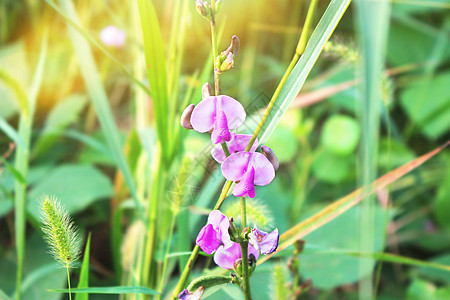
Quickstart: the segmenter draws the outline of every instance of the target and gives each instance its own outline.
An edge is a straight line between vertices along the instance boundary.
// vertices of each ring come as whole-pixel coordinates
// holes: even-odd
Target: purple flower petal
[[[239,183],[235,186],[233,190],[233,194],[237,197],[243,196],[244,197],[249,197],[254,198],[255,196],[255,192],[254,183],[255,171],[254,169],[251,165],[244,175]]]
[[[244,175],[249,167],[249,166],[253,166],[255,171],[254,184],[262,186],[270,183],[274,179],[275,175],[275,171],[273,165],[269,161],[263,154],[259,153],[240,152],[231,155],[224,161],[221,167],[224,177],[228,180],[233,181],[237,181],[241,180]]]
[[[191,293],[188,289],[184,289],[178,296],[179,299],[182,300],[200,300],[204,292],[204,288],[205,287],[201,286],[195,292]]]
[[[243,124],[246,118],[246,113],[244,107],[236,100],[231,97],[225,95],[221,95],[217,97],[217,107],[224,112],[227,117],[228,123],[228,128],[233,129],[237,128]]]
[[[228,128],[228,124],[226,115],[223,111],[219,111],[214,124],[214,128],[211,135],[211,139],[213,144],[216,144],[224,142],[232,140],[231,139],[231,134]]]
[[[221,125],[219,132],[225,128],[227,129],[234,129],[242,125],[246,117],[245,111],[242,105],[236,100],[228,96],[222,95],[217,97],[211,96],[206,98],[199,103],[192,112],[191,123],[194,129],[199,132],[207,132],[212,130],[216,124],[216,117]],[[225,120],[221,115],[221,111],[226,116]]]
[[[119,48],[123,46],[125,42],[126,37],[126,33],[122,30],[112,25],[106,27],[101,31],[100,36],[101,41],[107,46],[110,46]]]
[[[216,264],[225,269],[233,269],[235,261],[242,257],[240,244],[235,242],[229,247],[220,246],[214,256],[214,260]],[[259,252],[249,243],[248,251],[248,255],[253,254],[257,260],[259,256]]]
[[[256,224],[249,235],[250,237],[250,243],[256,248],[254,249],[260,250],[262,254],[269,254],[275,252],[278,246],[279,235],[278,230],[279,229],[276,229],[269,233],[266,232],[258,229]]]
[[[252,135],[231,133],[231,140],[227,144],[230,154],[235,154],[233,153],[244,151],[248,143],[250,142]],[[221,145],[215,145],[211,151],[211,154],[215,160],[219,163],[223,163],[226,158],[226,156]],[[258,145],[258,139],[256,139],[251,148],[249,152],[254,152]]]
[[[209,254],[213,254],[219,247],[222,243],[219,237],[219,233],[214,227],[212,224],[206,224],[200,231],[198,235],[196,240],[196,244],[206,253]]]
[[[211,224],[218,233],[219,238],[222,244],[226,246],[230,246],[232,243],[228,231],[230,224],[229,219],[218,210],[213,210],[209,215],[208,220],[208,224]]]
[[[191,123],[194,130],[201,133],[211,131],[213,128],[216,116],[216,104],[215,97],[208,97],[197,104],[194,109],[191,116]]]

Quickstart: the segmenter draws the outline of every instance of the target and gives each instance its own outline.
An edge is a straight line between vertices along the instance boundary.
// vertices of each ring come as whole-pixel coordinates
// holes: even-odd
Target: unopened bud
[[[190,105],[186,107],[181,116],[180,123],[183,128],[190,130],[188,129],[193,129],[192,125],[190,121],[192,113],[195,107],[195,104],[190,104]]]
[[[211,96],[212,87],[211,86],[209,83],[205,83],[202,88],[202,99],[204,99]]]
[[[274,151],[269,147],[264,145],[264,146],[261,147],[262,154],[266,157],[273,166],[276,172],[277,169],[278,171],[279,165],[279,161]]]
[[[225,52],[223,52],[218,58],[216,67],[219,74],[223,72],[225,72],[231,69],[234,65],[234,58],[232,53],[230,51],[225,57]],[[225,58],[225,59],[222,58],[226,57]]]
[[[236,272],[240,278],[242,274],[242,259],[240,258],[238,259],[234,262],[234,267],[233,267]]]
[[[233,35],[231,41],[230,45],[227,49],[226,52],[231,52],[236,56],[238,55],[240,48],[240,42],[239,38],[235,35]]]
[[[213,13],[217,14],[219,11],[222,5],[223,0],[222,2],[222,0],[217,0],[215,3],[215,12]]]
[[[196,8],[199,14],[208,19],[209,21],[211,14],[211,9],[208,3],[204,2],[200,0],[197,0],[196,3]]]

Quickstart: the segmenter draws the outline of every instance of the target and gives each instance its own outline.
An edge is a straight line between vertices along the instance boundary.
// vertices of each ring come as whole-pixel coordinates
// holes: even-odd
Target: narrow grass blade
[[[19,123],[19,135],[24,142],[24,147],[17,149],[14,168],[21,174],[23,178],[27,178],[29,159],[29,153],[32,127],[34,110],[38,92],[43,76],[43,71],[47,53],[47,33],[45,33],[41,48],[39,57],[36,69],[28,97],[23,95],[20,97],[27,97],[23,101],[27,103],[26,113],[22,113]],[[26,209],[26,201],[27,183],[16,179],[15,182],[15,233],[16,243],[17,263],[16,286],[16,299],[21,300],[21,288],[23,269],[23,265],[25,246]]]
[[[0,130],[1,130],[17,145],[22,148],[26,147],[25,146],[25,144],[23,140],[19,135],[17,131],[12,127],[2,118],[0,118]]]
[[[20,109],[21,113],[28,117],[30,113],[30,109],[28,101],[28,97],[24,89],[20,83],[12,77],[4,70],[0,69],[0,80],[4,82],[14,93]]]
[[[390,172],[379,178],[368,187],[359,188],[353,192],[329,205],[317,213],[305,220],[301,222],[282,234],[280,237],[280,244],[276,252],[270,255],[264,257],[258,261],[259,265],[274,255],[282,251],[297,241],[318,228],[334,219],[346,211],[360,202],[366,197],[384,188],[418,167],[427,161],[449,145],[450,141],[449,140],[446,144]]]
[[[169,103],[167,86],[167,77],[166,64],[162,36],[155,9],[152,1],[144,0],[138,0],[138,4],[142,29],[143,37],[145,58],[147,67],[147,73],[152,93],[153,104],[155,112],[156,126],[158,137],[161,143],[164,154],[167,148],[168,142],[168,119],[167,121]]]
[[[151,93],[141,80],[133,76],[133,74],[129,71],[127,67],[125,66],[119,61],[108,51],[95,39],[86,31],[79,25],[77,21],[69,16],[65,13],[56,5],[54,1],[50,0],[45,0],[55,11],[63,17],[65,21],[77,31],[88,41],[92,44],[98,49],[107,57],[113,62],[120,67],[121,70],[131,79],[137,84],[149,95],[151,95]]]
[[[84,255],[82,266],[81,268],[79,281],[78,286],[79,289],[86,288],[90,287],[89,286],[89,266],[90,248],[91,234],[89,234],[86,245]],[[88,294],[77,294],[75,298],[75,300],[88,300],[89,298]]]
[[[332,0],[315,29],[310,38],[303,54],[293,69],[280,93],[278,99],[275,103],[275,106],[268,118],[261,132],[260,144],[264,144],[268,139],[287,110],[293,100],[298,94],[311,70],[318,58],[323,48],[335,29],[351,1],[352,0]]]
[[[22,184],[26,184],[26,181],[22,174],[13,166],[6,160],[1,156],[0,157],[0,161],[9,171],[14,176],[15,180],[19,181]]]
[[[131,195],[135,202],[136,208],[142,219],[143,213],[130,170],[122,150],[122,146],[119,135],[119,131],[115,123],[111,109],[109,105],[106,93],[102,85],[100,77],[89,45],[83,37],[73,29],[69,28],[70,35],[80,66],[86,87],[94,106],[109,147],[116,163],[123,175],[129,189]],[[60,0],[63,9],[72,20],[77,20],[76,12],[72,2],[69,0]]]
[[[83,288],[79,288],[71,289],[71,292],[76,294],[80,293],[93,294],[134,294],[155,295],[159,295],[160,293],[152,289],[144,287],[119,286],[118,286],[113,287],[99,287]],[[58,289],[54,290],[49,290],[50,292],[67,293],[70,291],[67,289]]]
[[[390,4],[388,0],[374,2],[363,0],[355,0],[355,6],[356,10],[355,19],[358,26],[359,41],[362,57],[359,71],[362,76],[362,83],[360,87],[362,98],[359,102],[359,120],[362,131],[358,162],[358,185],[367,187],[376,177],[378,149],[380,114],[380,108],[383,102],[381,91],[382,70],[384,63],[385,49],[390,17]],[[361,232],[360,239],[360,251],[365,252],[374,251],[375,243],[374,236],[375,218],[373,197],[369,196],[362,201],[362,207],[360,219]],[[373,293],[373,274],[362,276],[358,289],[360,299],[369,299]],[[369,258],[361,258],[359,265],[360,275],[364,273],[373,266],[373,260]]]

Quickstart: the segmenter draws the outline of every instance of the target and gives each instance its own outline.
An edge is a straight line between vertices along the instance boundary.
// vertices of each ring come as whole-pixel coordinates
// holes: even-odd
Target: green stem
[[[69,298],[71,300],[71,291],[70,278],[69,271],[69,267],[70,266],[66,265],[67,276],[68,282]]]
[[[244,294],[246,300],[252,300],[251,296],[249,276],[248,267],[249,269],[248,258],[248,240],[246,237],[242,237],[240,244],[241,245],[242,263],[243,290]],[[243,230],[247,227],[246,216],[246,202],[245,197],[240,197],[241,211],[241,230]]]

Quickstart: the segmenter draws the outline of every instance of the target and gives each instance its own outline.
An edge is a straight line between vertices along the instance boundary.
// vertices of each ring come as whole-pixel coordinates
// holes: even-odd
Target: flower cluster
[[[225,269],[232,269],[235,267],[235,263],[242,258],[240,244],[231,240],[229,231],[231,224],[229,219],[218,210],[213,210],[209,215],[207,224],[202,228],[196,239],[196,243],[206,254],[214,254],[214,262],[221,267]],[[275,251],[278,245],[278,237],[279,239],[278,228],[269,233],[262,231],[255,225],[249,234],[249,238],[250,242],[248,246],[248,258],[257,260],[260,254],[269,254]]]
[[[207,132],[211,132],[211,142],[216,145],[211,152],[212,156],[217,162],[222,164],[221,168],[223,175],[226,179],[237,183],[233,191],[232,195],[255,198],[255,185],[262,186],[269,184],[275,178],[275,171],[278,167],[278,160],[272,150],[266,146],[261,147],[262,153],[255,152],[258,146],[258,141],[256,138],[248,153],[244,151],[251,140],[251,135],[239,134],[229,131],[237,128],[243,124],[246,117],[246,113],[242,105],[236,100],[226,95],[214,96],[210,96],[209,88],[209,84],[205,84],[203,91],[203,100],[197,105],[191,104],[186,108],[181,117],[181,125],[187,129],[193,129],[198,132],[202,133]],[[231,155],[227,157],[221,144],[225,144]]]

